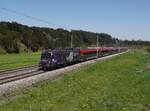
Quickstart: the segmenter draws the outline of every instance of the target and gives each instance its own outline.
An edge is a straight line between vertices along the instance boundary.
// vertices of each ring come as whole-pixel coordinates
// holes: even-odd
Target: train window
[[[49,52],[44,52],[43,54],[42,52],[41,59],[46,59],[51,58],[51,53]]]

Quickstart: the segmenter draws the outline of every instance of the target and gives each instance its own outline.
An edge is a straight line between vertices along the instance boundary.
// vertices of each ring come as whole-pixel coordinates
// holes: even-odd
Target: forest
[[[99,39],[99,45],[100,47],[107,46],[114,46],[133,47],[137,47],[146,46],[150,45],[150,41],[134,40],[131,41],[127,40],[120,40],[117,38],[113,38],[110,34],[102,33],[97,33],[80,30],[73,30],[69,31],[62,28],[54,29],[55,28],[39,27],[33,27],[25,25],[15,22],[6,22],[2,21],[4,22],[0,22],[0,53],[11,53],[30,52],[34,52],[47,48],[53,49],[56,48],[69,48],[71,43],[71,37],[72,39],[72,43],[74,48],[79,48],[92,47],[96,46],[97,40],[97,36]]]

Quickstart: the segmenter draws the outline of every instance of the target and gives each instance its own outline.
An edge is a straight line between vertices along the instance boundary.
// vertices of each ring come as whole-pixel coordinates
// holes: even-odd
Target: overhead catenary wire
[[[71,28],[58,24],[53,23],[42,19],[37,17],[32,16],[21,12],[10,9],[2,7],[0,7],[0,9],[6,12],[10,13],[24,17],[25,17],[29,19],[35,20],[46,24],[48,25],[52,25],[60,27],[66,29],[71,30]]]

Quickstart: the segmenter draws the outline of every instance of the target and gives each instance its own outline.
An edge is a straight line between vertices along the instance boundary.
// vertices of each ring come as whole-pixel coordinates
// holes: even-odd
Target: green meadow
[[[41,56],[40,52],[36,53],[28,53],[12,54],[1,54],[0,57],[0,71],[3,70],[7,70],[14,69],[18,68],[25,67],[33,65],[37,65],[40,59],[40,54]]]
[[[31,89],[26,91],[22,91],[22,92],[19,96],[14,98],[10,100],[8,98],[5,102],[1,102],[0,107],[0,111],[149,111],[150,109],[150,54],[142,52],[137,51],[135,52],[130,52],[128,53],[103,62],[98,62],[94,64],[85,67],[79,71],[72,72],[68,75],[54,81],[49,81],[40,83],[36,85]]]

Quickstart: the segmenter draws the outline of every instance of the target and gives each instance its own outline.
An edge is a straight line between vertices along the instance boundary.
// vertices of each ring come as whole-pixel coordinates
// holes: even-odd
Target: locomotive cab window
[[[51,57],[51,53],[49,52],[43,52],[41,56],[41,59],[47,59]]]

